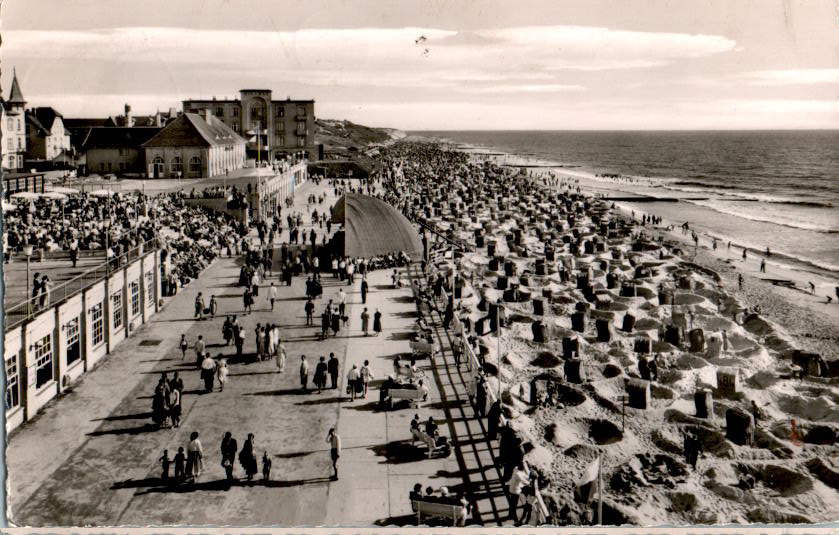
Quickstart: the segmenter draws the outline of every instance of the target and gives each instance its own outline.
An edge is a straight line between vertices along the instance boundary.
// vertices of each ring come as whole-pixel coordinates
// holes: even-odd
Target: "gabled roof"
[[[16,76],[16,72],[14,72],[13,77],[12,83],[10,91],[10,95],[6,102],[14,104],[26,104],[24,99]]]
[[[200,115],[192,113],[183,113],[142,146],[146,148],[155,147],[200,146],[204,147],[225,146],[246,143],[246,140],[237,134],[221,121],[210,116],[208,124]]]
[[[56,119],[63,119],[62,115],[51,107],[38,107],[27,111],[26,116],[28,121],[29,121],[45,134],[49,134]]]
[[[90,129],[82,145],[84,150],[108,148],[131,148],[140,149],[143,144],[160,132],[163,128],[153,127],[95,127]]]
[[[95,127],[109,127],[118,126],[114,123],[112,118],[108,117],[109,118],[64,118],[63,121],[66,129],[87,129]]]

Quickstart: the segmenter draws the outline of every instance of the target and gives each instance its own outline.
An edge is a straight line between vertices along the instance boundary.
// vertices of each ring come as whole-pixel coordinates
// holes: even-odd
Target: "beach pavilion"
[[[370,258],[379,255],[393,254],[403,251],[413,258],[418,259],[422,251],[422,241],[415,227],[406,217],[390,204],[370,196],[347,192],[332,209],[332,222],[344,225],[344,231],[336,233],[331,243],[332,251],[345,256]]]

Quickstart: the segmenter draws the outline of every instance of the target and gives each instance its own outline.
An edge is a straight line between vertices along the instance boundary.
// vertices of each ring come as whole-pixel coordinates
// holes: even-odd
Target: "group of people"
[[[162,467],[161,480],[166,483],[197,483],[203,471],[205,462],[203,449],[198,432],[192,432],[186,448],[180,445],[174,457],[170,459],[168,450],[164,450],[162,455],[158,460]],[[252,481],[258,472],[258,462],[255,443],[255,437],[253,433],[249,433],[240,451],[237,442],[229,431],[224,434],[220,447],[221,466],[224,467],[228,488],[235,479],[234,474],[237,455],[247,481]],[[267,450],[263,452],[261,461],[263,481],[269,481],[271,472],[272,460]],[[171,478],[170,471],[174,463],[174,470]]]

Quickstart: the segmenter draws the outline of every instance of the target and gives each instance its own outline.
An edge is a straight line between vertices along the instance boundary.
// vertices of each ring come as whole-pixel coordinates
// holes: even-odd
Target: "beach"
[[[501,391],[505,414],[531,447],[527,461],[550,480],[543,493],[551,503],[586,515],[586,509],[571,499],[580,474],[598,457],[603,465],[605,523],[645,525],[775,522],[823,522],[837,517],[833,474],[839,474],[828,458],[839,437],[839,390],[836,386],[837,300],[827,306],[825,297],[835,284],[829,273],[769,257],[766,273],[760,273],[761,254],[751,248],[744,263],[741,247],[718,241],[714,251],[710,235],[699,232],[697,248],[690,231],[682,233],[681,221],[665,217],[655,225],[642,223],[643,209],[659,205],[597,199],[615,193],[609,180],[587,180],[564,169],[509,165],[511,157],[466,150],[471,165],[451,168],[454,182],[424,183],[422,163],[408,166],[400,186],[415,198],[409,212],[439,233],[469,247],[457,264],[463,287],[458,305],[460,317],[473,328],[469,336],[489,366],[490,383]],[[500,342],[491,318],[501,309],[506,319]],[[701,445],[695,468],[689,464],[688,438]],[[449,273],[452,261],[439,260],[436,271]],[[480,162],[507,160],[506,168]],[[787,286],[775,286],[768,279],[788,280]],[[808,292],[809,281],[816,283],[816,296]]]

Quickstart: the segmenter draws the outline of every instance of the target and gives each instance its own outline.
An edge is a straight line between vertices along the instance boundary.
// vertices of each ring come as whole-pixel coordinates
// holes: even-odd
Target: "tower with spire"
[[[26,131],[25,108],[26,103],[16,75],[17,70],[13,69],[13,76],[8,98],[0,98],[3,110],[3,116],[0,122],[0,143],[2,143],[2,168],[14,170],[22,169],[24,165],[24,154],[26,150]]]

